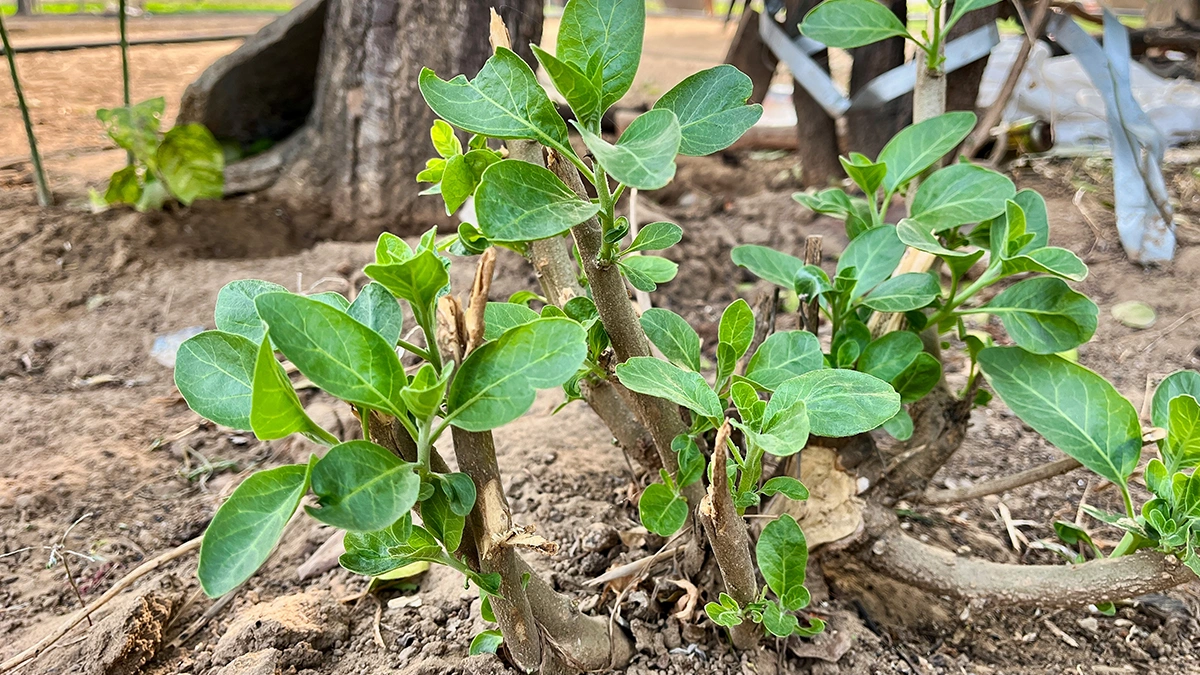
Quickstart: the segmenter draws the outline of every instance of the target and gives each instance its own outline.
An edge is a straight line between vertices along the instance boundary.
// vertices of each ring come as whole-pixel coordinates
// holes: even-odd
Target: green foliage
[[[417,466],[401,460],[384,448],[368,441],[358,440],[335,445],[313,468],[311,483],[312,490],[319,497],[319,508],[307,508],[308,514],[327,524],[350,531],[368,532],[383,529],[408,513],[417,501],[421,480],[416,471]]]
[[[891,37],[910,37],[902,21],[885,6],[873,0],[827,0],[810,11],[805,17],[799,29],[806,35],[828,46],[846,49],[864,46]]]
[[[536,390],[560,386],[578,371],[586,355],[585,331],[577,322],[563,318],[543,318],[513,328],[469,355],[456,375],[448,393],[448,419],[457,427],[470,431],[486,431],[503,425],[519,417],[532,405]]]
[[[221,596],[234,589],[251,576],[270,554],[308,487],[311,465],[290,465],[257,472],[246,479],[219,508],[206,532],[199,555],[198,574],[203,590],[211,597]]]
[[[630,187],[646,190],[655,190],[663,187],[675,176],[675,158],[680,151],[681,133],[679,121],[670,109],[656,108],[640,115],[622,132],[615,145],[609,144],[598,135],[581,126],[579,128],[587,147],[609,174],[619,182]]]
[[[701,343],[699,336],[683,318],[667,309],[652,308],[645,311],[640,318],[640,322],[647,336],[669,361],[677,366],[696,372],[701,371],[700,356]]]
[[[128,107],[98,110],[97,115],[109,136],[119,147],[127,151],[132,160],[130,165],[114,173],[104,194],[93,194],[93,199],[107,205],[129,204],[142,211],[159,209],[171,197],[187,207],[198,199],[219,199],[223,196],[224,176],[224,153],[220,145],[206,128],[198,124],[180,125],[161,134],[160,127],[166,101],[162,98],[156,98]]]
[[[753,91],[753,84],[749,77],[730,65],[725,64],[696,73],[686,78],[661,97],[653,108],[670,110],[676,115],[681,132],[680,154],[692,156],[702,156],[712,154],[730,146],[758,121],[762,114],[762,105],[745,105]]]
[[[1126,491],[1128,478],[1136,467],[1141,453],[1141,429],[1136,410],[1113,386],[1092,371],[1055,355],[1039,355],[1014,347],[993,347],[983,350],[979,357],[984,373],[992,387],[1016,414],[1050,442],[1092,471],[1113,482]]]
[[[718,397],[699,373],[685,370],[654,357],[634,357],[616,367],[616,374],[621,383],[632,391],[665,399],[684,407],[703,417],[714,419],[722,418],[724,410]]]
[[[251,430],[251,406],[257,349],[254,343],[239,335],[217,331],[206,331],[190,338],[180,345],[176,358],[175,381],[177,387],[192,410],[217,423],[238,430]]]
[[[504,160],[489,168],[477,193],[476,210],[481,231],[490,240],[498,242],[516,242],[540,239],[556,236],[595,215],[599,210],[598,206],[580,198],[547,169],[519,160]]]

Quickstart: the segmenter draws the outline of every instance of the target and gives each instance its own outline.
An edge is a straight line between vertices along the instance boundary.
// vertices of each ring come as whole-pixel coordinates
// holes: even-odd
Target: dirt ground
[[[252,276],[300,290],[351,290],[364,282],[360,269],[373,256],[371,243],[310,242],[301,235],[303,216],[252,197],[145,216],[124,212],[90,214],[77,206],[119,161],[93,120],[94,108],[119,99],[114,50],[21,56],[55,185],[66,206],[37,210],[23,166],[0,168],[0,633],[0,661],[38,640],[80,606],[61,562],[48,567],[52,549],[66,549],[70,572],[84,601],[91,601],[144,560],[200,535],[218,504],[249,471],[304,459],[313,448],[300,440],[266,443],[207,424],[186,408],[172,383],[171,370],[150,356],[157,337],[194,327],[211,327],[216,291],[229,280]],[[497,451],[517,518],[561,545],[559,555],[529,559],[558,588],[636,637],[639,652],[629,673],[957,673],[1041,675],[1045,673],[1200,673],[1200,583],[1121,605],[1113,618],[1089,612],[975,608],[850,580],[827,589],[813,568],[814,613],[830,622],[831,632],[818,640],[771,644],[753,661],[732,652],[710,623],[698,616],[665,619],[680,590],[669,582],[629,589],[614,609],[614,595],[582,585],[611,565],[644,556],[663,543],[636,530],[639,481],[594,415],[579,402],[551,415],[561,397],[544,393],[526,418],[497,432]],[[331,530],[300,518],[268,565],[212,617],[194,579],[195,557],[184,557],[138,584],[89,631],[85,623],[19,673],[304,673],[308,675],[511,672],[494,656],[466,657],[471,636],[481,629],[477,597],[446,569],[434,569],[403,587],[356,599],[366,581],[336,567],[299,578]],[[1097,338],[1080,349],[1080,361],[1109,378],[1140,409],[1155,378],[1200,362],[1200,178],[1186,168],[1171,174],[1184,218],[1176,264],[1152,271],[1127,263],[1117,243],[1104,162],[1038,162],[1013,172],[1019,186],[1040,189],[1049,200],[1053,243],[1077,251],[1092,268],[1081,288],[1101,306]],[[683,225],[686,238],[667,255],[680,262],[680,276],[653,296],[656,304],[682,313],[713,344],[721,308],[738,296],[752,300],[766,289],[728,259],[731,246],[755,242],[799,254],[807,234],[825,235],[825,266],[831,268],[846,239],[837,222],[813,217],[791,199],[800,156],[741,153],[682,162],[676,182],[642,201],[643,219],[661,215]],[[1080,471],[990,499],[944,508],[916,507],[906,527],[947,548],[1000,561],[1054,563],[1043,551],[1015,550],[999,514],[1004,506],[1029,540],[1051,536],[1053,519],[1074,519],[1081,499],[1101,507],[1117,504],[1116,491]],[[939,486],[957,486],[1029,468],[1059,455],[997,402],[975,413],[967,442],[939,478]],[[721,24],[694,19],[668,40],[653,32],[646,51],[654,60],[636,89],[652,98],[671,73],[717,61],[724,51]],[[167,96],[172,111],[186,82],[232,44],[135,49],[135,92]],[[308,389],[302,393],[314,419],[346,439],[358,431],[347,407]],[[536,285],[528,267],[516,256],[501,257],[492,299]],[[1113,304],[1134,299],[1151,303],[1159,319],[1149,330],[1135,331],[1110,318]],[[0,156],[19,155],[21,132],[7,124],[0,128]],[[455,266],[454,288],[469,287],[470,263]],[[2,89],[0,115],[16,120],[10,90]],[[41,40],[38,26],[27,26],[20,39]]]

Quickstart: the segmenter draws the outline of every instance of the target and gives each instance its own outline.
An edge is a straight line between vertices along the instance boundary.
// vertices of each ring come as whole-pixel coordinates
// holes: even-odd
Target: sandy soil
[[[37,210],[21,171],[0,171],[0,556],[0,576],[0,661],[35,641],[80,605],[60,564],[47,568],[48,546],[59,544],[93,559],[68,558],[83,600],[91,601],[143,560],[199,535],[223,497],[251,470],[304,459],[312,448],[297,441],[265,443],[206,424],[182,404],[167,368],[150,357],[156,336],[210,323],[217,290],[229,280],[257,276],[299,291],[350,290],[364,282],[360,269],[371,257],[371,244],[307,241],[297,215],[252,197],[146,216],[117,211],[93,216],[71,206]],[[339,605],[365,588],[364,580],[337,568],[300,581],[297,570],[331,534],[311,521],[299,520],[266,568],[196,633],[170,644],[211,606],[194,583],[194,558],[184,558],[139,586],[90,632],[81,626],[23,673],[271,673],[218,668],[243,653],[265,649],[279,672],[329,674],[510,672],[496,656],[466,657],[470,637],[480,628],[476,598],[445,570],[433,570],[404,587]],[[1200,672],[1200,597],[1195,584],[1121,606],[1113,618],[1077,611],[991,610],[914,599],[908,592],[814,583],[815,611],[834,631],[819,642],[771,645],[753,662],[730,651],[708,621],[666,619],[679,589],[649,582],[624,594],[613,621],[639,640],[632,673],[1162,673]],[[1102,307],[1097,339],[1080,349],[1081,362],[1101,372],[1141,409],[1149,381],[1175,369],[1200,367],[1200,230],[1184,226],[1176,264],[1147,271],[1126,262],[1116,239],[1103,164],[1038,162],[1014,173],[1019,185],[1043,190],[1049,200],[1053,242],[1080,253],[1092,274],[1080,287]],[[614,611],[614,594],[581,586],[608,566],[644,555],[662,542],[636,533],[639,482],[592,413],[578,402],[551,416],[558,395],[546,393],[522,421],[497,432],[497,449],[517,518],[562,546],[558,556],[531,560],[558,587],[604,616]],[[679,277],[655,295],[655,303],[683,313],[711,344],[721,309],[736,296],[752,300],[766,289],[729,261],[729,248],[740,243],[768,244],[798,254],[807,234],[825,235],[825,266],[831,268],[846,239],[837,222],[813,217],[791,199],[799,157],[740,154],[682,162],[676,183],[646,199],[643,218],[660,213],[684,226],[685,240],[667,254],[681,263]],[[919,506],[907,525],[920,537],[995,560],[1052,563],[1042,552],[1015,551],[997,514],[1002,502],[1030,540],[1051,535],[1052,520],[1073,517],[1086,491],[1088,504],[1111,506],[1119,497],[1082,471],[986,500],[938,510]],[[93,72],[65,56],[22,57],[26,72],[59,72],[58,85],[38,90],[46,116],[45,143],[66,193],[104,178],[106,154],[67,154],[104,143],[101,130],[77,131],[119,88],[87,88]],[[1056,452],[995,402],[975,415],[967,442],[938,480],[950,486],[1006,474],[1053,459]],[[190,75],[230,47],[222,43],[173,62],[168,54],[200,47],[163,47],[144,61],[137,91],[175,101]],[[313,418],[345,438],[357,432],[350,410],[320,393],[303,392]],[[1152,303],[1160,318],[1152,329],[1135,332],[1110,318],[1112,305],[1132,298]],[[535,284],[523,260],[501,258],[493,300]],[[1199,178],[1185,170],[1172,176],[1184,216],[1197,223]],[[712,24],[712,40],[686,57],[689,67],[721,56],[719,23]],[[21,137],[4,125],[2,154],[19,153]],[[99,53],[75,52],[109,74],[93,79],[113,82]],[[468,264],[456,266],[455,289],[465,290],[471,271]],[[836,664],[822,661],[841,641],[851,648]],[[596,546],[597,520],[619,534]],[[646,79],[636,86],[650,96],[663,80]],[[146,649],[158,652],[145,666],[134,665]],[[1089,187],[1078,207],[1071,201],[1082,185]],[[0,98],[2,113],[13,113],[11,99]],[[686,37],[703,42],[700,27]]]

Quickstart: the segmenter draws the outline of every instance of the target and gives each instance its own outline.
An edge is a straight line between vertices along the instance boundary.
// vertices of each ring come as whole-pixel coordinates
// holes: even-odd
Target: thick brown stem
[[[957,556],[951,552],[921,542],[906,535],[897,527],[893,527],[876,539],[866,555],[868,564],[886,576],[933,593],[992,605],[1031,605],[1044,608],[1071,607],[1123,600],[1143,594],[1162,591],[1196,579],[1196,575],[1175,558],[1151,551],[1143,551],[1117,558],[1095,560],[1076,565],[1025,565],[996,563]]]
[[[468,520],[467,533],[478,552],[478,569],[483,572],[500,574],[501,596],[492,598],[493,610],[515,664],[526,672],[561,671],[562,661],[584,671],[607,669],[625,664],[632,652],[624,633],[609,634],[603,620],[583,616],[570,602],[545,585],[520,557],[515,548],[506,541],[514,529],[510,508],[504,493],[491,432],[469,432],[452,426],[455,453],[460,470],[470,476],[476,488],[476,501]],[[439,304],[439,345],[443,347],[447,359],[465,358],[481,341],[484,311],[493,268],[492,261],[486,254],[480,264],[472,290],[470,307],[463,316],[459,304],[444,297]],[[539,621],[538,614],[543,614],[554,623]],[[535,598],[529,590],[536,585],[540,592]],[[460,352],[457,345],[467,345]]]
[[[953,504],[1007,491],[1070,472],[1082,466],[1077,460],[1069,457],[1064,458],[1011,475],[998,478],[967,487],[941,490],[927,490],[921,499],[922,503],[932,505]]]
[[[571,229],[572,231],[600,317],[619,363],[634,357],[651,357],[650,345],[627,293],[625,283],[617,266],[597,262],[602,242],[601,226],[595,217]],[[677,406],[661,398],[634,393],[635,412],[651,433],[663,466],[674,476],[678,471],[677,457],[671,447],[673,438],[688,431]],[[548,167],[574,191],[584,198],[588,198],[580,176],[575,166],[551,153]],[[703,486],[695,483],[683,490],[688,502],[694,508],[703,497]]]
[[[804,261],[806,265],[820,266],[822,258],[822,251],[823,239],[822,235],[808,235],[805,244]],[[815,335],[818,335],[820,318],[819,303],[818,299],[814,297],[807,304],[802,311],[804,328]]]
[[[727,477],[727,443],[732,429],[727,419],[717,432],[712,457],[712,474],[714,478],[699,509],[701,520],[707,533],[728,594],[743,607],[757,600],[758,589],[755,564],[750,552],[750,542],[747,528],[733,501]],[[731,640],[736,648],[743,650],[752,649],[757,645],[759,633],[756,625],[748,620],[730,629]]]
[[[638,420],[612,382],[595,378],[590,378],[580,383],[581,393],[586,401],[608,427],[623,450],[648,471],[654,472],[663,465],[661,460],[653,450],[654,442],[650,433]],[[587,296],[577,278],[577,268],[564,239],[559,236],[530,242],[528,258],[536,273],[545,297],[553,304],[561,308],[572,298]],[[510,157],[544,167],[542,145],[531,141],[514,140],[508,143]]]

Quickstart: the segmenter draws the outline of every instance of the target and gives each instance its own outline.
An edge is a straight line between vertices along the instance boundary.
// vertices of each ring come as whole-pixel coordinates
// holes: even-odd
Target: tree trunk
[[[323,216],[307,220],[323,223],[314,231],[299,233],[307,238],[370,239],[385,230],[402,235],[416,234],[433,225],[451,225],[438,198],[419,198],[415,177],[434,153],[428,132],[435,118],[416,86],[422,67],[429,67],[445,79],[461,73],[473,78],[491,54],[489,40],[490,8],[495,7],[504,18],[516,52],[533,65],[530,43],[541,42],[543,0],[306,0],[213,65],[186,90],[181,106],[180,121],[204,123],[222,141],[231,141],[247,149],[270,145],[267,151],[226,167],[226,194],[263,190],[295,211]]]
[[[905,94],[875,109],[847,112],[846,117],[847,143],[848,150],[862,153],[874,159],[892,137],[911,122],[912,94]],[[855,94],[880,75],[902,65],[905,60],[905,38],[896,37],[880,41],[851,51],[853,59],[850,86],[851,95]],[[907,23],[907,0],[894,0],[885,3],[902,22]]]
[[[989,57],[986,56],[947,75],[946,111],[974,111],[982,77],[987,65]],[[952,40],[997,20],[1003,5],[996,4],[982,9],[968,12],[951,30],[947,39]]]
[[[506,17],[512,40],[528,57],[528,43],[541,41],[542,0],[503,0],[493,3],[464,0],[329,0],[315,95],[305,140],[290,159],[273,191],[296,208],[326,207],[336,230],[316,235],[358,239],[370,238],[385,230],[412,235],[430,226],[451,224],[439,200],[419,197],[415,177],[433,152],[427,133],[435,118],[418,91],[417,80],[422,67],[430,67],[445,79],[461,72],[473,77],[490,55],[488,8],[495,4]]]
[[[792,96],[797,118],[797,128],[801,160],[802,182],[807,186],[825,187],[829,182],[845,176],[838,159],[839,149],[836,122],[800,85],[796,83]],[[820,0],[788,0],[785,28],[791,37],[799,36],[799,25],[806,14],[818,4]],[[827,49],[812,56],[813,60],[827,72],[829,71],[829,59]]]
[[[20,16],[30,16],[33,12],[33,0],[16,0],[16,14]]]

